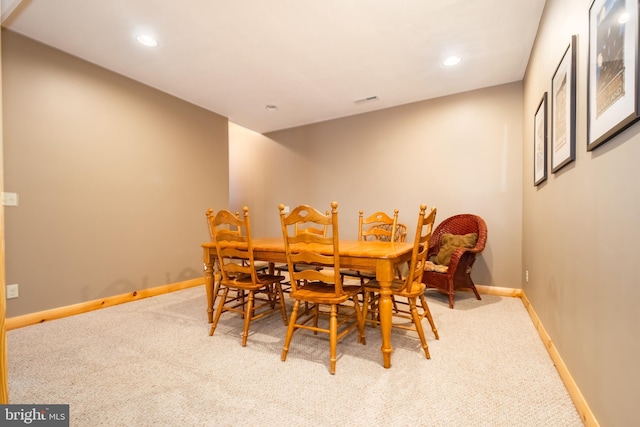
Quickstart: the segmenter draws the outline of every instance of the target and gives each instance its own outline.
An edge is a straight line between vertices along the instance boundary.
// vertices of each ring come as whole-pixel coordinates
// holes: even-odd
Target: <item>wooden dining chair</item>
[[[393,299],[399,303],[400,298],[406,298],[405,304],[408,308],[397,308],[392,312],[395,319],[405,319],[404,324],[394,320],[391,327],[415,331],[419,336],[426,358],[430,360],[430,354],[423,330],[422,321],[426,316],[436,339],[440,339],[424,294],[426,287],[422,282],[422,275],[427,256],[431,236],[436,215],[436,209],[432,208],[427,215],[426,210],[426,205],[421,205],[419,214],[411,260],[408,273],[404,279],[394,279],[391,285],[391,292]],[[368,303],[363,309],[364,320],[375,325],[380,323],[378,301],[379,303],[380,284],[375,280],[364,283],[364,301]],[[370,309],[375,315],[367,318]],[[418,311],[418,300],[422,311]],[[406,323],[407,318],[410,322]]]
[[[262,274],[256,270],[251,237],[248,207],[244,207],[242,220],[228,210],[222,210],[217,213],[210,222],[212,229],[212,234],[216,249],[221,278],[219,283],[219,300],[209,335],[213,335],[218,324],[219,319],[224,312],[233,312],[242,314],[244,321],[242,337],[242,345],[246,346],[250,322],[280,310],[285,327],[288,324],[281,283],[285,276]]]
[[[374,213],[365,218],[362,210],[359,211],[358,231],[358,240],[363,241],[370,240],[385,241],[404,242],[406,235],[406,225],[398,223],[398,218],[399,210],[395,209],[392,217],[384,212],[380,211]],[[370,271],[343,269],[341,273],[343,277],[351,277],[359,279],[362,285],[367,280],[376,279],[375,271]],[[400,278],[401,276],[400,270],[396,269]]]
[[[214,264],[214,270],[213,274],[214,278],[213,283],[214,283],[212,304],[214,308],[220,290],[219,282],[221,277],[220,270],[220,265],[217,257]],[[205,214],[211,241],[214,242],[215,227],[214,223],[216,216],[215,212],[212,208],[208,208]],[[260,273],[265,273],[269,266],[267,262],[257,261],[254,264],[256,271]],[[239,235],[243,232],[240,227],[236,227],[235,230]],[[233,260],[233,262],[244,262],[246,266],[246,261]],[[236,218],[240,218],[239,212],[235,213]]]
[[[299,328],[329,334],[330,352],[330,373],[335,375],[337,356],[337,342],[353,330],[358,328],[358,342],[365,344],[363,319],[359,300],[362,290],[361,286],[344,286],[340,273],[340,267],[337,202],[332,202],[330,215],[325,215],[307,205],[301,205],[292,210],[287,216],[284,211],[284,205],[279,206],[280,216],[286,256],[290,276],[291,288],[290,297],[294,299],[294,303],[281,356],[282,361],[286,360],[293,334]],[[324,235],[312,233],[296,233],[294,228],[303,226],[312,225],[320,228],[327,227],[328,232]],[[320,267],[330,267],[322,270],[312,269],[298,271],[294,268],[296,264],[305,264]],[[319,318],[329,316],[328,327],[319,323]],[[329,312],[320,310],[320,306],[329,306]],[[305,302],[304,308],[300,312],[301,302]],[[345,305],[346,301],[351,301],[351,305]]]

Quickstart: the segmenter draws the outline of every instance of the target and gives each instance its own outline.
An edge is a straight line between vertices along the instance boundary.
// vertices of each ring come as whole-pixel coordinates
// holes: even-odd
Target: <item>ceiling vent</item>
[[[379,97],[377,96],[370,96],[365,98],[359,99],[354,101],[355,104],[361,104],[368,103],[372,102],[379,101]]]

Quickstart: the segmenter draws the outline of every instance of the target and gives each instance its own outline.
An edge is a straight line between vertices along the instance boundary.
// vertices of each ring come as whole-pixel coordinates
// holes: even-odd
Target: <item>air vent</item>
[[[377,96],[370,96],[365,98],[359,99],[354,101],[355,104],[360,104],[374,102],[379,100],[379,97]]]

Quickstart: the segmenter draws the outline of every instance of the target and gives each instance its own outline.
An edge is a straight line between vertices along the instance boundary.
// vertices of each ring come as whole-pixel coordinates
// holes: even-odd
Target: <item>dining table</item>
[[[380,298],[379,302],[380,318],[380,328],[382,336],[382,345],[381,349],[384,368],[391,368],[391,355],[393,350],[391,345],[392,313],[393,306],[390,287],[394,277],[395,267],[410,260],[412,254],[413,244],[402,242],[368,241],[361,240],[339,240],[339,252],[340,268],[368,271],[375,271],[376,279],[380,284]],[[268,262],[272,274],[274,263],[287,263],[283,237],[273,238],[252,238],[253,251],[255,260]],[[219,279],[215,273],[215,266],[217,257],[215,243],[211,242],[202,243],[205,271],[205,282],[207,301],[207,312],[209,324],[213,322],[214,282]]]

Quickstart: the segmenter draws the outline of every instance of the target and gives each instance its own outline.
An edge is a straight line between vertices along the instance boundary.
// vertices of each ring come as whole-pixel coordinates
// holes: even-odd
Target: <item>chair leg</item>
[[[364,292],[363,301],[362,313],[363,317],[363,322],[366,322],[366,317],[368,313],[367,313],[369,309],[369,304],[370,292],[366,291]]]
[[[223,289],[223,293],[218,304],[209,334],[209,336],[213,336],[214,332],[216,328],[220,317],[222,313],[223,309],[229,290],[230,289],[226,287]]]
[[[273,283],[268,285],[264,288],[265,291],[270,304],[271,309],[275,308],[275,306],[277,302],[277,294],[275,286]]]
[[[366,346],[366,338],[364,328],[365,319],[363,315],[364,306],[362,309],[360,307],[358,295],[357,295],[352,298],[354,304],[354,308],[356,315],[356,319],[358,323],[358,342]]]
[[[330,373],[334,375],[336,370],[337,354],[337,308],[336,304],[331,304],[330,320],[329,324],[330,328]]]
[[[377,324],[375,321],[379,321],[379,309],[377,305],[378,300],[379,296],[372,292],[366,292],[363,301],[363,322],[367,322],[367,316],[369,316],[369,312],[370,310],[371,325],[374,329]],[[364,311],[364,307],[366,307],[368,311]]]
[[[429,308],[427,304],[426,298],[422,295],[421,294],[420,299],[424,315],[425,316],[426,316],[429,322],[435,337],[435,338],[439,340],[439,335]]]
[[[446,294],[447,292],[449,303],[449,308],[452,309],[454,308],[454,299],[455,289],[453,281],[453,279],[449,278],[448,281]]]
[[[410,310],[415,327],[419,337],[427,359],[430,359],[430,355],[424,333],[419,314],[418,313],[416,303],[416,297],[411,297],[413,298],[409,298]]]
[[[275,286],[276,286],[276,290],[278,294],[279,301],[281,309],[281,313],[284,325],[285,326],[287,326],[287,317],[285,304],[284,295],[282,288],[281,283],[277,282]]]
[[[242,317],[240,318],[244,319],[246,311],[244,311],[244,308],[246,303],[245,298],[245,291],[241,289],[237,289],[236,291],[238,296],[240,300],[240,302],[243,308],[243,312],[241,315]]]
[[[246,303],[244,317],[244,325],[242,337],[242,347],[246,346],[250,324],[251,320],[253,316],[254,292],[255,291],[251,290],[248,295],[248,299]]]
[[[319,304],[316,303],[314,307],[314,322],[313,324],[316,329],[315,328],[313,332],[316,336],[318,332],[317,330],[318,326],[319,312]]]
[[[284,345],[282,351],[281,360],[285,362],[287,355],[292,337],[295,327],[300,302],[299,300],[295,300],[290,318]]]
[[[391,295],[393,307],[394,311],[397,313],[399,312],[397,303],[395,297],[392,295]]]
[[[477,300],[481,300],[481,298],[478,292],[472,279],[469,276],[469,279],[468,279],[471,284],[470,287],[474,293],[477,299]]]
[[[211,307],[214,308],[218,295],[220,291],[220,275],[218,274],[214,274],[213,286],[212,299],[212,303]]]

